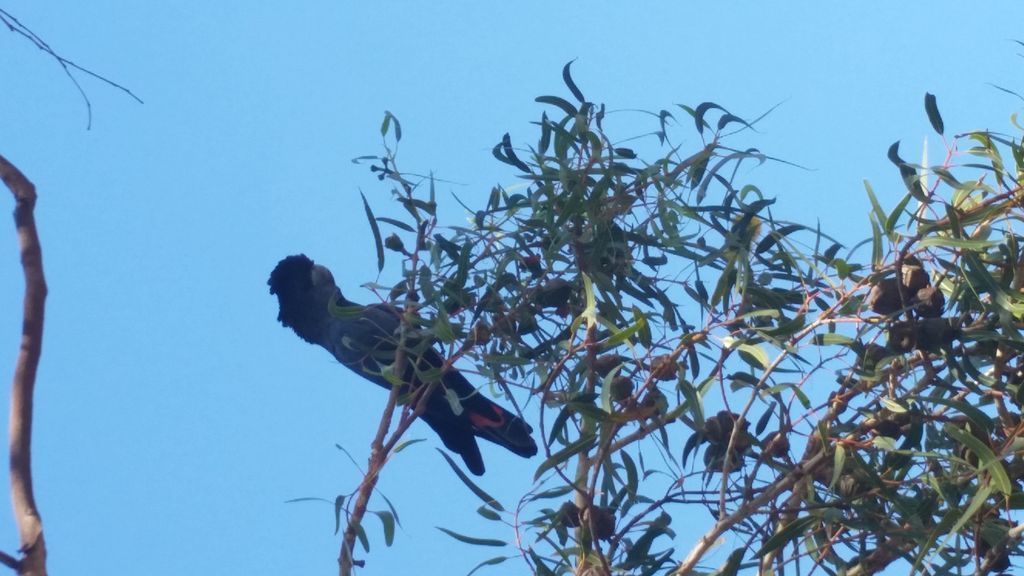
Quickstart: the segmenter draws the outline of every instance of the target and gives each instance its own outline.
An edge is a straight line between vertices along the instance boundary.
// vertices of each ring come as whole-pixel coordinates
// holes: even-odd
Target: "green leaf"
[[[494,521],[500,521],[502,517],[498,513],[491,509],[486,505],[482,505],[477,508],[477,513],[486,519]]]
[[[499,556],[484,561],[475,566],[466,576],[471,576],[481,568],[488,566],[498,565],[511,558],[513,558],[509,556]]]
[[[775,328],[769,329],[759,329],[759,331],[773,338],[786,338],[791,336],[802,329],[806,326],[806,318],[805,314],[799,314],[793,318],[785,321]]]
[[[925,97],[925,107],[927,115],[932,127],[939,135],[943,135],[944,129],[944,123],[937,107],[936,97],[932,94],[926,92]]]
[[[917,243],[921,247],[938,246],[971,250],[983,250],[999,244],[998,241],[979,239],[956,238],[941,236],[928,236]]]
[[[658,517],[648,522],[647,521],[648,528],[643,534],[636,538],[626,557],[623,568],[628,568],[642,564],[649,564],[653,556],[650,550],[655,540],[664,535],[674,536],[669,526],[672,520],[671,516],[662,510]]]
[[[731,113],[727,113],[719,118],[717,125],[717,130],[720,131],[725,128],[728,124],[733,123],[739,123],[747,127],[751,125],[741,118]]]
[[[391,514],[395,521],[398,526],[401,526],[400,518],[395,508],[389,499],[383,493],[378,491],[378,495],[384,500],[388,507]]]
[[[943,430],[961,444],[966,446],[978,457],[981,464],[979,471],[989,471],[995,488],[1005,495],[1009,495],[1012,490],[1012,485],[1000,459],[993,453],[991,449],[971,434],[950,423],[944,425]]]
[[[845,335],[837,333],[826,333],[824,334],[815,334],[811,341],[815,344],[819,346],[838,345],[847,346],[853,343],[854,339]]]
[[[1018,295],[1007,293],[989,272],[977,253],[968,251],[962,254],[963,260],[967,266],[969,280],[976,288],[982,288],[991,294],[993,303],[1000,309],[1009,313],[1016,318],[1024,314],[1024,304]],[[1004,322],[1002,326],[1007,331],[1019,338],[1015,328],[1012,324]]]
[[[354,527],[356,535],[365,552],[370,552],[370,546],[368,538],[361,524],[355,524]]]
[[[872,207],[872,213],[875,218],[875,222],[881,224],[885,222],[887,218],[885,213],[878,201],[876,196],[870,183],[868,180],[864,180],[863,183],[870,202]]]
[[[804,516],[794,520],[786,525],[780,530],[770,536],[756,555],[759,557],[769,554],[781,548],[790,542],[804,535],[810,527],[821,521],[816,516]]]
[[[735,550],[730,554],[725,563],[719,570],[713,573],[716,576],[735,576],[741,566],[742,561],[746,548],[740,548]]]
[[[882,256],[883,248],[881,238],[881,229],[879,225],[873,221],[871,222],[872,232],[872,268],[877,269],[881,267],[882,263]]]
[[[621,451],[620,455],[626,474],[626,480],[625,487],[629,494],[634,496],[637,494],[639,479],[637,468],[635,463],[626,451]]]
[[[621,365],[615,368],[602,378],[600,398],[601,409],[610,414],[612,411],[611,394],[612,382],[618,375],[622,367]]]
[[[701,393],[689,382],[684,379],[680,379],[678,383],[678,387],[686,400],[685,404],[688,408],[691,417],[697,430],[703,428],[705,423],[704,416],[704,412],[701,400]],[[713,376],[707,378],[702,384],[706,384],[715,377]]]
[[[563,80],[575,98],[581,103],[585,103],[586,99],[573,80],[571,76],[570,68],[575,59],[568,62],[564,67],[562,73]]]
[[[532,547],[528,547],[527,551],[533,563],[533,567],[536,576],[559,576],[547,566],[544,559],[535,552]]]
[[[369,222],[374,239],[377,256],[377,264],[378,272],[382,271],[384,264],[384,247],[380,231],[376,220],[364,194],[360,191],[364,207],[365,212]]]
[[[461,290],[465,285],[468,277],[470,266],[470,262],[472,255],[472,245],[470,242],[466,242],[460,250],[459,257],[458,266],[455,274],[453,280],[456,286]]]
[[[738,353],[743,360],[752,367],[762,369],[767,369],[770,363],[767,353],[759,346],[748,344],[740,344],[737,348]]]
[[[829,486],[829,489],[833,489],[841,476],[845,465],[846,451],[845,447],[841,444],[835,444],[834,455],[833,471]]]
[[[567,116],[575,117],[577,113],[577,109],[569,102],[561,98],[554,96],[540,96],[535,99],[536,102],[540,103],[553,105],[563,110]]]
[[[460,416],[464,410],[459,395],[454,389],[449,388],[444,391],[445,398],[455,416]]]
[[[331,503],[332,501],[324,498],[314,497],[300,497],[286,500],[285,503],[311,502],[324,502]]]
[[[969,505],[964,511],[953,527],[950,532],[950,536],[959,532],[964,526],[985,503],[994,488],[990,485],[985,485],[980,487],[972,499]]]
[[[708,125],[704,120],[704,115],[709,111],[713,109],[718,109],[728,114],[728,111],[722,107],[712,102],[703,102],[694,109],[692,113],[698,133],[703,134],[704,127]]]
[[[807,227],[799,224],[790,224],[771,231],[756,245],[755,254],[762,254],[773,246],[786,236],[794,232],[802,230],[807,230]]]
[[[636,333],[647,328],[647,318],[641,313],[637,313],[635,322],[624,329],[616,331],[615,333],[601,344],[601,350],[603,351],[611,349],[632,337]]]
[[[1024,509],[1024,493],[1020,492],[1016,492],[1009,497],[1006,501],[1006,508],[1016,510]]]
[[[379,517],[382,523],[386,547],[389,547],[393,544],[395,532],[395,519],[390,511],[372,511],[371,512]]]
[[[531,495],[525,500],[529,502],[546,499],[561,499],[567,494],[573,491],[573,487],[568,485],[564,485]]]
[[[883,406],[893,413],[898,414],[906,413],[908,411],[906,407],[902,405],[899,401],[886,397],[882,397],[880,400]]]
[[[414,444],[426,441],[424,438],[416,438],[414,439],[404,440],[397,445],[392,451],[393,454],[397,454],[406,448]]]
[[[773,414],[772,410],[766,410],[758,420],[755,427],[755,435],[759,436],[763,433],[767,426],[770,421]]]
[[[918,547],[919,551],[909,574],[915,574],[919,573],[919,568],[926,558],[936,553],[934,545],[940,536],[948,533],[949,529],[954,523],[956,515],[959,509],[954,505],[929,532],[928,536]],[[933,489],[937,487],[934,483],[934,478],[930,477]]]
[[[890,146],[887,154],[888,158],[893,164],[897,166],[906,187],[913,196],[920,201],[924,202],[928,202],[929,200],[920,181],[919,176],[915,170],[899,156],[899,150],[900,142],[897,141]]]
[[[380,132],[382,136],[386,136],[389,130],[390,124],[394,122],[394,133],[396,142],[400,141],[402,136],[401,127],[397,118],[389,111],[385,111],[385,116],[381,126]]]
[[[689,456],[699,445],[703,438],[701,433],[695,431],[687,440],[684,446],[682,454],[682,462],[683,466],[686,466]]]
[[[501,142],[492,149],[492,153],[495,158],[502,162],[513,166],[527,173],[531,172],[530,168],[527,164],[520,160],[513,150],[509,134],[505,133]]]
[[[488,506],[499,512],[503,512],[505,508],[495,499],[470,480],[465,474],[444,451],[438,449],[438,452],[441,454],[452,469],[464,484]]]
[[[445,528],[436,526],[436,528],[455,539],[467,544],[483,546],[501,547],[507,545],[507,543],[501,540],[493,539],[487,539],[479,538],[463,535]]]
[[[448,313],[439,305],[439,310],[437,315],[431,328],[431,332],[435,335],[438,341],[447,344],[455,341],[456,337],[453,327],[448,317]]]
[[[597,321],[597,313],[596,298],[592,282],[589,276],[585,273],[581,273],[584,283],[584,287],[586,298],[586,307],[579,317],[585,321],[588,329],[594,326]]]
[[[399,220],[394,219],[386,217],[378,217],[375,219],[379,222],[383,222],[391,225],[411,233],[415,233],[415,229],[411,226]]]
[[[886,436],[877,436],[872,439],[873,446],[881,450],[889,452],[896,450],[896,445],[894,439]]]
[[[911,198],[911,194],[906,194],[889,215],[884,222],[884,232],[890,236],[895,229],[900,217],[905,209]]]
[[[534,476],[534,481],[540,478],[547,470],[560,464],[579,452],[589,449],[594,443],[597,437],[593,434],[587,434],[570,444],[547,459],[539,466]]]
[[[340,528],[340,523],[341,513],[345,497],[344,495],[340,495],[335,498],[334,504],[335,526],[335,535],[337,534]]]
[[[547,151],[550,144],[551,131],[551,125],[544,111],[540,124],[541,128],[541,135],[536,152],[537,155],[543,156]]]

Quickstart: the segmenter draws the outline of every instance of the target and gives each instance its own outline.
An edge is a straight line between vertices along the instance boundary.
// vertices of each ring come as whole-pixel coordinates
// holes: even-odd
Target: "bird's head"
[[[280,261],[272,272],[268,281],[270,293],[277,296],[279,304],[278,320],[286,327],[291,327],[303,339],[314,343],[319,336],[317,332],[329,315],[329,305],[334,297],[342,298],[332,275],[326,267],[318,265],[302,254],[287,257]]]

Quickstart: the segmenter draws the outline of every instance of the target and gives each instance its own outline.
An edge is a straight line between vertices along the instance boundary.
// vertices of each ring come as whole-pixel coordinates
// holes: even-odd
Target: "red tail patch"
[[[492,428],[501,427],[506,424],[506,419],[502,410],[495,405],[490,406],[490,407],[497,419],[491,419],[484,415],[475,412],[469,414],[469,418],[472,424],[479,428]]]

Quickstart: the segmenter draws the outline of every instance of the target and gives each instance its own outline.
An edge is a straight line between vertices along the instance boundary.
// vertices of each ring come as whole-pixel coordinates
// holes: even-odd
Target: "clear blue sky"
[[[351,299],[368,300],[360,284],[377,279],[372,244],[357,195],[361,188],[376,206],[387,206],[387,191],[352,157],[379,152],[379,125],[385,109],[403,121],[403,167],[461,183],[443,189],[480,202],[495,183],[513,183],[511,170],[493,160],[489,150],[507,130],[517,142],[532,140],[540,93],[565,95],[560,68],[575,57],[575,78],[588,97],[616,108],[654,109],[712,100],[747,118],[783,102],[744,142],[812,170],[770,164],[749,175],[790,219],[814,220],[848,241],[865,236],[868,210],[861,181],[870,178],[884,203],[894,204],[903,187],[884,153],[893,140],[904,140],[904,158],[917,160],[926,134],[936,161],[944,148],[929,129],[922,105],[925,91],[936,94],[949,134],[982,127],[1009,130],[1009,113],[1021,111],[1021,101],[987,86],[988,81],[1023,91],[1020,30],[1024,9],[1019,3],[907,2],[845,4],[810,2],[299,2],[36,2],[9,0],[0,4],[67,57],[130,88],[146,101],[143,106],[89,78],[79,77],[93,104],[93,129],[87,132],[85,106],[58,66],[21,38],[0,29],[0,151],[36,182],[40,196],[37,212],[50,290],[44,350],[38,385],[34,456],[36,485],[55,574],[334,574],[338,546],[330,505],[283,503],[304,495],[331,498],[354,487],[359,473],[334,444],[343,444],[362,465],[385,396],[279,326],[265,279],[281,256],[302,251],[332,268]],[[461,574],[496,552],[469,547],[438,533],[434,525],[508,539],[508,531],[475,516],[477,504],[435,452],[438,441],[420,424],[412,433],[428,438],[389,464],[380,487],[398,508],[404,527],[387,551],[372,518],[368,523],[374,547],[365,574]],[[0,247],[0,372],[10,376],[19,336],[22,285],[12,221],[7,221]],[[486,446],[484,487],[507,502],[526,490],[535,465]],[[8,511],[0,504],[0,548],[13,553],[18,540]],[[490,574],[522,573],[523,566],[509,563]],[[676,545],[685,548],[693,537],[682,531]]]

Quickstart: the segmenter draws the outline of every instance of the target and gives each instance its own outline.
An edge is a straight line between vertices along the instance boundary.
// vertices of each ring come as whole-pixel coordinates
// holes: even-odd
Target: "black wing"
[[[408,362],[402,380],[405,394],[410,388],[424,385],[423,375],[443,369],[440,384],[428,399],[421,418],[437,433],[446,447],[462,457],[470,471],[479,476],[485,469],[475,437],[482,437],[524,457],[536,455],[537,447],[531,435],[532,429],[522,419],[485,397],[456,369],[449,367],[445,370],[445,360],[433,346],[419,339],[407,337],[406,348]],[[336,308],[337,319],[332,323],[330,340],[334,347],[331,351],[339,361],[368,380],[389,389],[391,385],[383,373],[394,360],[398,346],[398,331],[401,325],[400,310],[388,305],[381,304],[363,307]]]

